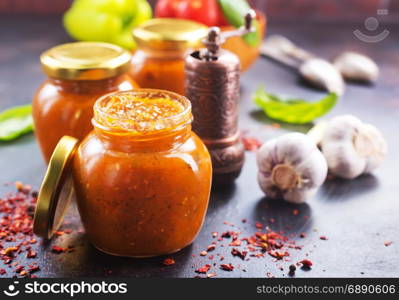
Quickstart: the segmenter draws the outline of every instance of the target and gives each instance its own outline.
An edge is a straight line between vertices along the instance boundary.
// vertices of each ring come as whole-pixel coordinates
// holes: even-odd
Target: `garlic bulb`
[[[377,79],[379,72],[378,66],[376,64],[373,60],[366,56],[358,53],[352,52],[345,52],[340,55],[334,60],[334,65],[341,74],[346,79],[358,81],[364,81],[369,82],[374,81]]]
[[[261,188],[266,195],[271,198],[282,198],[291,203],[301,203],[305,201],[315,193],[320,185],[324,182],[327,174],[327,164],[325,159],[313,141],[306,135],[299,133],[289,133],[266,143],[260,148],[257,154],[257,162],[259,170],[258,175],[258,181]]]
[[[321,149],[327,161],[330,172],[337,176],[348,179],[352,179],[364,173],[368,173],[378,167],[385,158],[387,151],[387,145],[382,135],[374,126],[364,123],[354,116],[349,115],[339,116],[334,118],[326,124],[325,131],[321,143]]]
[[[308,82],[317,87],[325,89],[330,92],[333,92],[340,96],[342,95],[345,89],[345,85],[342,76],[338,71],[332,64],[325,60],[320,58],[312,58],[307,60],[300,66],[299,71],[300,73]]]

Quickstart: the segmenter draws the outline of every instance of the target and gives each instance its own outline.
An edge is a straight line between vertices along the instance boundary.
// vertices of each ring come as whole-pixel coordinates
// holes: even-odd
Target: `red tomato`
[[[217,0],[182,0],[177,6],[176,17],[178,18],[187,19],[199,22],[209,26],[214,26],[218,25],[219,21],[219,11],[220,9]]]
[[[184,0],[158,0],[155,7],[155,16],[159,18],[172,18],[177,17],[176,14],[177,6]]]

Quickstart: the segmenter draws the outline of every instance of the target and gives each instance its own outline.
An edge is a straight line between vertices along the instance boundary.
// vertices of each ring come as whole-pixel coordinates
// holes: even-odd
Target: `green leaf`
[[[301,99],[280,99],[278,96],[265,92],[263,88],[259,88],[253,96],[253,100],[270,118],[292,124],[303,124],[311,122],[327,113],[334,107],[337,102],[338,98],[335,93],[331,93],[319,101],[311,102]]]
[[[31,105],[25,105],[23,106],[17,106],[6,110],[0,113],[0,141],[7,141],[12,140],[16,138],[33,130],[33,122],[31,113],[32,109]]]
[[[245,24],[245,16],[251,8],[246,0],[218,0],[220,6],[222,10],[224,15],[229,23],[230,24],[235,27],[238,28]],[[253,26],[255,27],[256,31],[245,35],[241,38],[249,45],[255,47],[261,42],[259,26],[257,20],[253,20]]]

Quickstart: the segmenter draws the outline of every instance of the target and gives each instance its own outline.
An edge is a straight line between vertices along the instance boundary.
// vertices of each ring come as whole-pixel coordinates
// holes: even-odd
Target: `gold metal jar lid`
[[[46,239],[50,239],[61,224],[65,213],[71,201],[75,196],[71,174],[73,158],[78,145],[78,140],[72,137],[64,136],[57,145],[50,160],[47,171],[44,178],[39,193],[34,218],[33,230],[35,234]]]
[[[201,45],[201,41],[208,34],[208,27],[202,24],[192,21],[180,19],[162,18],[156,18],[148,21],[133,30],[133,36],[138,45],[144,47],[161,50],[184,50],[191,47],[197,47]]]
[[[52,48],[43,53],[40,57],[41,64],[44,72],[50,77],[69,80],[98,80],[116,76],[122,74],[128,70],[130,66],[131,54],[127,51],[120,47],[112,44],[99,42],[74,42],[60,45]]]

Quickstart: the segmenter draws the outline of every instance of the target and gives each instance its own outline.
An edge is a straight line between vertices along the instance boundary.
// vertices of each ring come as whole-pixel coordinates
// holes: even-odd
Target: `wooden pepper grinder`
[[[245,17],[245,25],[237,30],[221,33],[218,27],[211,27],[207,37],[203,42],[206,48],[194,52],[187,56],[185,66],[185,94],[192,104],[193,122],[193,130],[203,141],[211,154],[213,167],[213,179],[215,183],[231,183],[239,176],[244,162],[244,149],[238,129],[238,104],[240,93],[240,62],[238,57],[231,52],[220,48],[227,38],[234,36],[241,36],[252,31],[252,21],[255,16],[255,12],[251,10]]]

